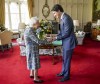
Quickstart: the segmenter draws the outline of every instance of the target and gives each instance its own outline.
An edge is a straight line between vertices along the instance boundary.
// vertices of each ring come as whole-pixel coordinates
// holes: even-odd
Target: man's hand
[[[52,42],[57,39],[57,35],[55,34],[56,35],[52,34],[48,34],[47,36],[46,34],[46,39],[48,42]]]
[[[57,39],[57,37],[53,37],[52,41],[58,40]]]

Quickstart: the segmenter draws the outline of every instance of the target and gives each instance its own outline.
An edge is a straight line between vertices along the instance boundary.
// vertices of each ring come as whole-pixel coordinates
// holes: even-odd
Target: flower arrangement
[[[47,20],[41,20],[40,23],[40,29],[39,27],[36,31],[39,39],[44,39],[46,34],[51,34],[52,32],[52,22],[51,22]]]
[[[5,28],[1,23],[0,25],[0,31],[4,31],[5,29]]]
[[[85,36],[85,32],[81,31],[79,31],[75,33],[76,35],[76,37],[84,37]]]

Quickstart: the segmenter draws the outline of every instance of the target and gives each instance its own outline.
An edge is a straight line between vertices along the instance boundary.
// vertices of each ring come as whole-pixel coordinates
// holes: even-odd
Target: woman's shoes
[[[34,78],[34,76],[30,76],[30,78]]]
[[[34,76],[30,76],[30,78],[34,78]],[[37,77],[40,78],[40,76]]]
[[[41,80],[34,80],[34,83],[43,83],[45,81]]]
[[[39,80],[34,80],[34,83],[43,83],[45,81],[41,80],[37,79]],[[30,78],[34,78],[34,76],[30,76]],[[36,76],[39,78],[40,78],[40,76]]]

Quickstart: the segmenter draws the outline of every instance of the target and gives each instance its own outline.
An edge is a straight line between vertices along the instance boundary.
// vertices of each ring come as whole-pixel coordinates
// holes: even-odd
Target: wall
[[[44,3],[45,5],[45,0],[34,0],[34,15],[39,17],[40,21],[41,19],[45,19],[43,15],[42,14],[42,10]],[[50,10],[52,9],[53,5],[54,5],[53,0],[47,0],[48,2],[48,3]],[[48,19],[53,20],[53,18],[54,20],[53,15],[51,11],[49,15],[47,18]]]
[[[48,2],[48,6],[49,4],[50,10],[52,8],[54,4],[58,3],[61,4],[64,9],[64,11],[72,17],[72,19],[78,19],[80,23],[80,25],[79,29],[83,29],[83,27],[88,21],[92,21],[92,8],[93,0],[47,0]],[[45,0],[34,0],[35,4],[34,11],[34,15],[38,16],[40,19],[44,19],[43,15],[42,14],[42,10],[44,3],[45,5]],[[52,13],[50,13],[49,17],[46,19],[54,19]]]

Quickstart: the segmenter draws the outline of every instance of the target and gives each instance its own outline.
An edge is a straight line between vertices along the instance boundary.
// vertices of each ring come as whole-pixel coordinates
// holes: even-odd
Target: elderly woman
[[[27,67],[30,71],[30,77],[33,78],[34,78],[34,82],[39,83],[43,82],[43,80],[40,80],[38,76],[38,70],[40,67],[39,52],[39,47],[38,49],[39,44],[43,44],[46,42],[42,40],[40,40],[38,39],[35,31],[39,26],[39,21],[37,17],[33,17],[30,19],[29,28],[26,28],[25,33],[24,31],[24,36],[26,48],[26,53],[27,63]]]

